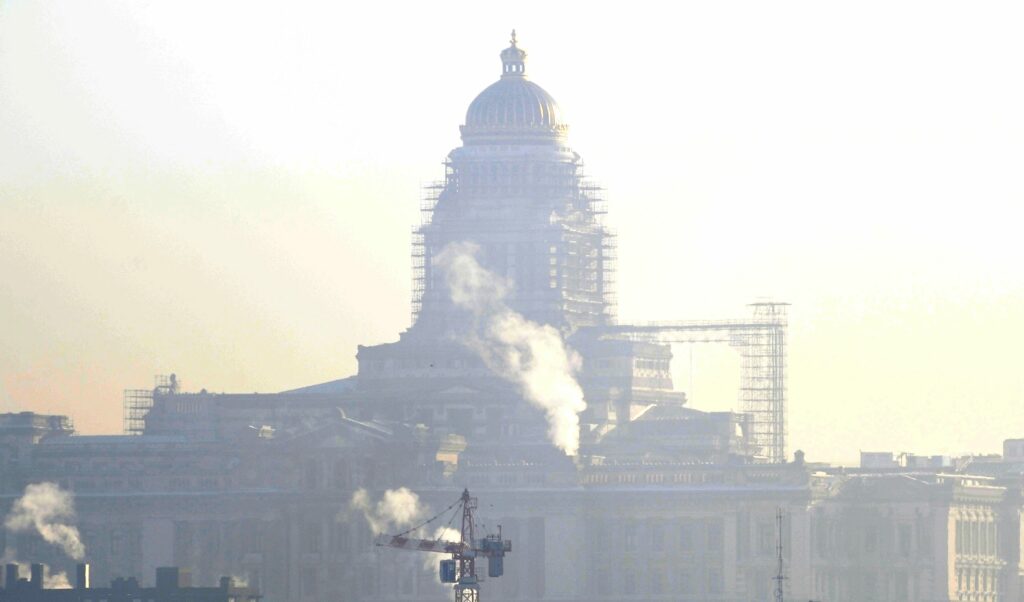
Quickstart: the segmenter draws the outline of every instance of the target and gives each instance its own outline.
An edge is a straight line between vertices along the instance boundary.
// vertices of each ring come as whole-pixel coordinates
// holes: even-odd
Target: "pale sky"
[[[1024,436],[1024,247],[1020,236],[1024,190],[1024,4],[1017,2],[813,2],[628,3],[604,10],[595,3],[414,3],[124,2],[0,3],[0,411],[30,410],[71,414],[83,433],[120,432],[122,388],[150,388],[154,374],[176,372],[188,390],[271,392],[352,375],[356,345],[391,341],[409,324],[410,230],[417,222],[421,186],[442,176],[441,160],[455,146],[468,103],[501,72],[498,56],[514,26],[529,56],[528,75],[557,98],[570,124],[570,140],[610,198],[608,222],[619,234],[619,304],[622,321],[740,317],[759,296],[791,302],[789,449],[803,448],[811,460],[855,461],[859,449],[927,453],[996,452],[1004,438]],[[736,361],[732,350],[695,347],[692,406],[709,410],[735,407]],[[690,349],[678,348],[677,386],[689,388]]]

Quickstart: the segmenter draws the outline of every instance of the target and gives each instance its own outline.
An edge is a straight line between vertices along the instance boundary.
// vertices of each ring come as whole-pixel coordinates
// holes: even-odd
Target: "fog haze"
[[[410,320],[410,227],[418,223],[421,186],[443,176],[442,159],[456,145],[468,102],[499,74],[498,53],[514,26],[530,56],[530,76],[553,94],[567,114],[571,142],[611,200],[607,223],[619,232],[618,311],[622,320],[723,318],[747,315],[744,304],[765,296],[790,302],[789,442],[815,459],[849,461],[868,448],[944,453],[997,451],[1005,438],[1022,436],[1019,409],[1024,390],[1018,341],[1024,340],[1024,274],[1019,232],[1024,152],[1024,84],[1019,76],[1024,10],[1016,3],[857,3],[856,8],[807,2],[684,4],[668,12],[522,3],[504,15],[469,3],[447,7],[304,5],[288,10],[271,3],[73,3],[0,5],[0,372],[0,410],[70,414],[84,433],[120,432],[122,388],[149,386],[153,374],[177,372],[189,389],[272,392],[353,374],[356,345],[390,341]],[[736,361],[726,348],[677,348],[677,387],[695,389],[690,403],[697,408],[735,408]]]

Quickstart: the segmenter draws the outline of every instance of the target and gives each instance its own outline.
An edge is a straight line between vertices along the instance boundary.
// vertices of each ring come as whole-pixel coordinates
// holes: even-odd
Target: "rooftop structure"
[[[138,602],[143,600],[150,602],[258,602],[262,597],[255,588],[236,585],[232,577],[222,577],[218,585],[210,587],[191,586],[189,572],[175,567],[157,567],[155,583],[152,587],[144,587],[134,578],[118,578],[113,580],[108,587],[93,587],[91,581],[91,567],[87,564],[77,564],[75,585],[64,584],[60,587],[46,587],[46,566],[37,563],[30,566],[30,577],[21,578],[18,564],[7,564],[4,568],[4,585],[0,590],[0,602]]]

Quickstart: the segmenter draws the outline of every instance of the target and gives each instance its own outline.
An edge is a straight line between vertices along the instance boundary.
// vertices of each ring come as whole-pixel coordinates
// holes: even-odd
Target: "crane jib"
[[[504,572],[504,556],[512,550],[512,541],[502,539],[500,524],[497,534],[487,534],[481,540],[475,537],[475,523],[473,512],[478,506],[476,498],[470,496],[466,489],[459,500],[448,509],[461,506],[462,521],[459,542],[413,538],[405,536],[440,518],[440,514],[398,535],[382,535],[377,538],[375,545],[424,552],[449,553],[453,557],[440,561],[439,576],[442,583],[454,583],[455,597],[456,602],[479,602],[479,579],[476,572],[475,560],[479,557],[487,558],[487,576],[493,578],[502,576]],[[451,519],[458,517],[457,508]]]

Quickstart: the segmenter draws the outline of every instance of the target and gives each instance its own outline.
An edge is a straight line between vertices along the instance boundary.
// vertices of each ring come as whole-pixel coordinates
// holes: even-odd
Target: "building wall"
[[[338,419],[339,423],[317,423],[271,440],[173,441],[163,438],[80,438],[75,442],[35,442],[19,482],[0,492],[0,511],[6,512],[28,481],[53,481],[74,492],[79,526],[98,585],[125,574],[146,578],[159,563],[188,567],[199,584],[229,574],[260,588],[270,600],[289,602],[446,600],[452,591],[436,582],[438,556],[375,547],[367,522],[348,506],[354,492],[364,486],[375,500],[388,488],[409,486],[435,511],[448,506],[465,485],[480,499],[479,517],[489,532],[500,528],[513,545],[504,576],[484,583],[485,596],[497,600],[670,600],[763,601],[771,594],[776,568],[776,511],[782,508],[786,597],[794,600],[933,602],[939,600],[1020,601],[1020,497],[1010,485],[990,478],[932,473],[851,474],[792,464],[782,465],[707,464],[642,460],[633,456],[592,458],[578,462],[494,463],[489,453],[452,450],[448,466],[434,461],[439,441],[416,440],[415,431],[369,436],[365,427]],[[7,553],[23,561],[40,561],[71,574],[73,562],[36,536],[5,534]]]

